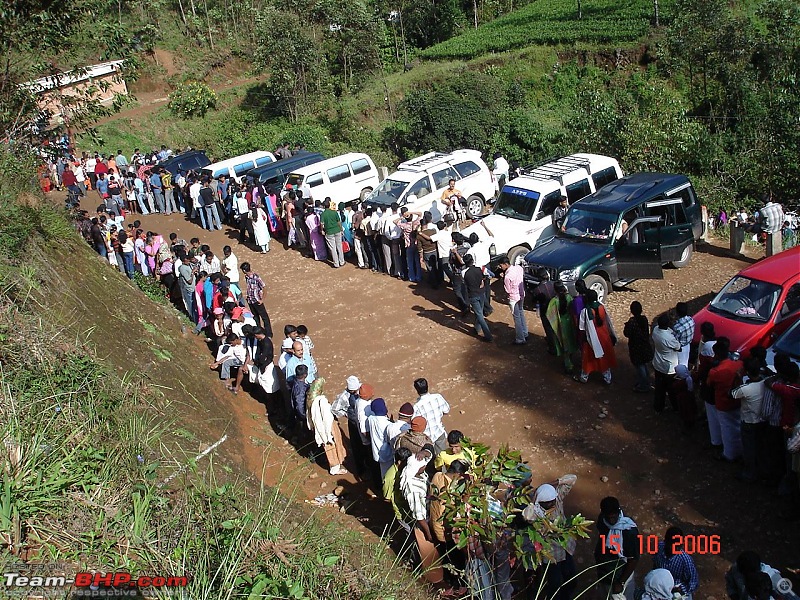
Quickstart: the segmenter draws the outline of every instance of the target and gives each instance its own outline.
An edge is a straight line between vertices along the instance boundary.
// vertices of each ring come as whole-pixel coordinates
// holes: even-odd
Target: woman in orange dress
[[[591,372],[601,372],[605,385],[610,385],[612,377],[611,369],[616,367],[616,360],[614,348],[617,342],[617,337],[611,320],[604,306],[599,303],[597,293],[590,289],[585,292],[585,305],[579,316],[579,330],[585,335],[582,347],[582,362],[580,375],[573,376],[575,380],[581,383],[586,383]]]

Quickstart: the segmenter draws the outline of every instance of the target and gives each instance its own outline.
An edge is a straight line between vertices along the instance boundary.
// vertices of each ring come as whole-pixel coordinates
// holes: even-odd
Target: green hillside
[[[435,59],[450,58],[467,59],[494,52],[502,52],[532,45],[571,44],[578,42],[592,44],[625,44],[635,42],[648,33],[653,17],[653,0],[594,0],[582,3],[582,19],[577,19],[577,0],[539,0],[516,11],[431,47],[419,53],[422,57]],[[665,15],[669,15],[673,4],[672,0],[659,1],[662,23]]]

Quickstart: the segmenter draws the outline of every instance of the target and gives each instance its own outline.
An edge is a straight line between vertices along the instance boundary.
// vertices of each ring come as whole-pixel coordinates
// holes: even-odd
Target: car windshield
[[[727,314],[737,318],[750,321],[765,322],[770,318],[777,304],[780,294],[781,288],[777,285],[741,276],[736,276],[723,288],[710,304],[709,308],[714,311]]]
[[[539,199],[539,193],[515,188],[507,186],[502,190],[494,207],[492,213],[510,218],[528,221],[532,219],[536,209]]]
[[[774,344],[773,349],[776,353],[779,352],[787,354],[796,359],[800,359],[800,321],[798,324],[789,329],[785,334],[780,337],[778,341]]]
[[[618,214],[594,211],[585,209],[578,206],[572,206],[567,214],[563,229],[563,233],[571,237],[577,237],[595,240],[606,240],[610,239],[617,224]]]
[[[390,196],[396,200],[399,200],[402,194],[409,184],[408,182],[400,181],[387,178],[375,189],[372,195],[377,197],[379,195],[386,195]]]

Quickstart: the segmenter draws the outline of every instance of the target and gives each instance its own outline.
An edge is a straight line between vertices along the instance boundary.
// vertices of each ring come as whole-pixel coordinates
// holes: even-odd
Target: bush
[[[169,96],[169,109],[175,114],[183,118],[191,118],[197,116],[202,117],[211,109],[216,107],[217,99],[217,95],[210,87],[203,83],[199,82],[192,82],[187,84],[179,84],[176,88]]]
[[[146,277],[137,271],[134,275],[134,282],[145,295],[153,301],[160,304],[168,304],[168,300],[164,286],[157,280],[150,277]]]

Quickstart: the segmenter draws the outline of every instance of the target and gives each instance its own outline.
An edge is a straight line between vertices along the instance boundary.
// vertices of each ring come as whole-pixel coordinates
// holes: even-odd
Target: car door
[[[662,261],[667,262],[676,261],[680,259],[686,246],[693,243],[694,238],[692,228],[688,220],[681,197],[662,197],[646,202],[644,206],[644,215],[650,217],[659,217],[658,223],[645,224],[644,236],[647,241],[655,235],[660,239]]]
[[[447,206],[441,200],[441,196],[449,184],[449,179],[454,179],[456,189],[467,195],[467,191],[460,189],[460,176],[452,166],[447,165],[436,170],[431,173],[431,177],[433,182],[433,189],[431,201],[436,204],[437,210],[443,214],[447,212]]]
[[[614,244],[614,254],[617,265],[617,272],[619,280],[640,279],[663,279],[663,261],[659,231],[659,217],[655,216],[636,218],[629,226],[627,230]]]
[[[775,319],[775,324],[770,334],[770,343],[800,318],[800,280],[789,286],[784,296],[779,302],[778,308]]]
[[[441,219],[442,214],[436,201],[438,198],[435,194],[431,192],[432,186],[428,174],[422,174],[419,179],[410,185],[405,195],[401,201],[401,205],[408,204],[409,210],[422,212],[428,211],[432,212],[434,223]]]
[[[703,224],[701,207],[697,201],[695,192],[691,183],[687,181],[686,182],[666,192],[665,195],[668,198],[680,198],[688,222],[691,226],[693,237],[695,240],[699,239],[703,232]]]

